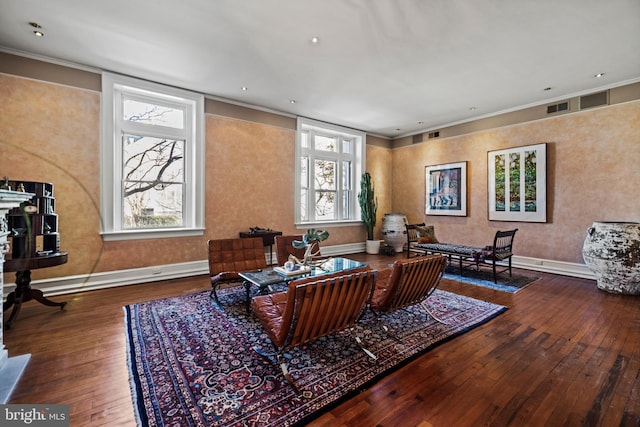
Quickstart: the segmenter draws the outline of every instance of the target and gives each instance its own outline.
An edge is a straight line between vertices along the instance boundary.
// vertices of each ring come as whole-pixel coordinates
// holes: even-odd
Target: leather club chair
[[[304,258],[305,248],[297,248],[293,247],[292,242],[295,240],[301,241],[303,237],[302,235],[279,235],[274,238],[276,253],[276,260],[278,265],[283,266],[288,260],[290,254],[301,260]],[[314,246],[313,251],[315,252],[320,250],[319,242],[314,242]]]
[[[376,272],[367,267],[320,276],[311,277],[295,280],[288,284],[287,291],[266,295],[255,296],[252,300],[251,309],[260,322],[275,348],[275,353],[268,353],[255,349],[260,354],[266,357],[276,355],[286,381],[298,392],[297,388],[287,368],[283,355],[284,351],[304,344],[322,337],[354,326],[366,308],[366,302],[370,299],[375,281]],[[369,356],[376,359],[374,355],[365,348],[360,338],[356,336],[356,341]]]
[[[375,288],[370,303],[370,309],[378,314],[394,312],[412,305],[418,304],[430,315],[439,322],[444,323],[429,311],[424,302],[436,289],[443,275],[446,264],[446,257],[441,255],[431,255],[413,258],[396,260],[391,268],[385,269],[378,272]]]
[[[267,266],[264,250],[263,241],[261,237],[255,237],[253,238],[239,238],[208,240],[208,249],[209,271],[210,272],[212,289],[210,297],[214,298],[219,305],[221,304],[216,291],[223,284],[236,283],[245,285],[248,306],[250,288],[248,283],[243,283],[243,279],[237,273],[247,271],[253,271],[268,267]]]

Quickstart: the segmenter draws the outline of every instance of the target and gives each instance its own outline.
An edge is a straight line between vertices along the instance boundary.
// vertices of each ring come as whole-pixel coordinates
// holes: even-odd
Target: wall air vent
[[[415,144],[423,142],[423,134],[415,134],[417,135],[413,135],[412,140],[412,144]]]
[[[432,139],[437,138],[440,136],[440,132],[438,131],[432,131],[434,132],[429,132],[428,137],[428,139]]]
[[[563,102],[556,104],[548,105],[547,108],[547,114],[551,114],[560,112],[564,111],[568,111],[569,107],[569,105],[568,101],[563,101]]]
[[[604,105],[608,105],[608,96],[609,90],[601,92],[583,96],[580,97],[580,110],[591,108]]]

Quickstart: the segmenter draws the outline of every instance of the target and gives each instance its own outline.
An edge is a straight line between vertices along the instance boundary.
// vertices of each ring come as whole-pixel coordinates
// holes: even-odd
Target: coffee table
[[[349,270],[366,266],[366,264],[353,260],[340,257],[326,259],[328,260],[316,267],[311,267],[311,272],[293,275],[286,275],[279,273],[272,268],[262,269],[256,271],[238,272],[239,276],[244,280],[244,284],[247,294],[247,313],[250,309],[250,288],[252,284],[257,287],[261,295],[268,294],[271,290],[271,286],[276,284],[287,283],[296,279],[324,275]]]

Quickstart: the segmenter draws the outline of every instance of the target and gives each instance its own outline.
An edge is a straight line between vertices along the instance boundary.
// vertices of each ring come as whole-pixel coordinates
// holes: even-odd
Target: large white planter
[[[394,248],[395,252],[402,252],[405,243],[407,243],[407,233],[406,228],[407,220],[405,215],[401,213],[386,213],[382,220],[381,232],[385,242],[390,246]]]
[[[380,240],[367,240],[366,243],[366,253],[369,254],[378,254],[380,250],[380,246],[381,244]]]
[[[597,281],[597,287],[602,290],[614,293],[633,295],[640,294],[640,223],[626,222],[594,222],[587,232],[583,247],[583,257],[588,267],[593,271]]]

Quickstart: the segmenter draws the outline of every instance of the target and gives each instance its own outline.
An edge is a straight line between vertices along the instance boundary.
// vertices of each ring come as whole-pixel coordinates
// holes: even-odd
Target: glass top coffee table
[[[254,284],[262,295],[267,294],[270,290],[271,285],[286,283],[301,278],[317,276],[349,270],[366,266],[366,264],[345,258],[338,257],[329,259],[320,265],[312,268],[309,272],[298,274],[286,275],[278,272],[272,268],[268,268],[255,271],[239,272],[239,276],[244,279],[247,292],[247,311],[249,311],[250,304],[249,293],[250,284]]]

